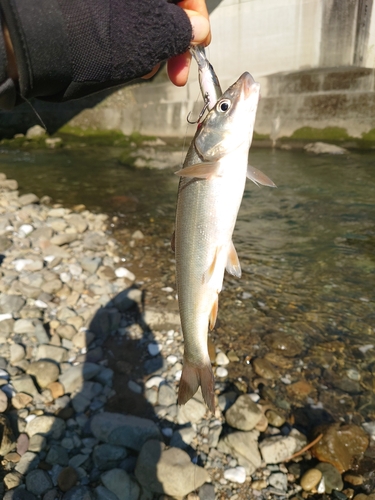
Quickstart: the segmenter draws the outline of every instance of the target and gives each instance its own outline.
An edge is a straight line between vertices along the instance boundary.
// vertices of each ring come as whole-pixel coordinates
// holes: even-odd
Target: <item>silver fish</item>
[[[179,387],[178,404],[185,404],[201,386],[204,399],[210,410],[214,413],[214,379],[207,347],[208,327],[214,328],[218,310],[218,295],[221,290],[225,269],[234,276],[241,277],[241,268],[232,239],[232,235],[243,194],[248,168],[247,162],[259,97],[259,85],[247,71],[223,94],[198,128],[189,149],[182,169],[175,173],[181,177],[178,192],[175,233],[171,246],[175,248],[177,289],[181,322],[185,345],[183,369]],[[275,186],[269,178],[261,173],[257,182]]]

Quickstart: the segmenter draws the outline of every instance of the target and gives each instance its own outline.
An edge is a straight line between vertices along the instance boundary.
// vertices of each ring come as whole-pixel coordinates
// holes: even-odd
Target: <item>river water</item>
[[[375,418],[375,194],[374,171],[375,153],[353,153],[337,156],[313,156],[303,152],[253,149],[250,156],[251,163],[271,177],[278,187],[274,189],[247,184],[234,235],[234,240],[244,272],[240,280],[227,276],[220,298],[218,324],[211,337],[215,346],[239,358],[229,366],[229,380],[264,392],[264,398],[272,399],[282,410],[295,406],[326,409],[333,417],[356,422]],[[178,178],[170,170],[137,170],[121,165],[118,159],[121,151],[118,147],[85,147],[81,148],[33,151],[1,149],[1,171],[19,182],[20,191],[51,196],[54,202],[69,206],[84,204],[89,209],[115,216],[113,230],[120,239],[131,262],[131,249],[126,246],[133,231],[140,228],[146,236],[147,246],[138,256],[137,278],[142,268],[144,276],[154,276],[159,286],[174,286],[173,255],[168,247],[173,225]],[[256,357],[264,362],[255,367],[253,361]]]

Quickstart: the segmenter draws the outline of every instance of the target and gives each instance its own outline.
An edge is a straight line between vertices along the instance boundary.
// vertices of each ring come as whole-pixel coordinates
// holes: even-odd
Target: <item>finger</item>
[[[204,0],[183,0],[179,2],[178,3],[179,7],[183,8],[185,10],[189,10],[197,12],[208,19],[209,19],[209,17],[206,5],[206,1]]]
[[[153,69],[151,72],[141,77],[143,79],[149,79],[153,77],[157,72],[160,68],[160,63],[158,63]]]
[[[188,16],[190,20],[192,27],[192,36],[193,34],[192,43],[195,44],[202,44],[206,46],[210,43],[211,39],[211,35],[209,19],[204,16],[199,14],[195,11],[189,10],[185,10],[185,12]]]
[[[188,77],[191,60],[191,54],[188,52],[174,57],[168,60],[167,67],[168,76],[173,84],[177,86],[183,86],[186,84]]]

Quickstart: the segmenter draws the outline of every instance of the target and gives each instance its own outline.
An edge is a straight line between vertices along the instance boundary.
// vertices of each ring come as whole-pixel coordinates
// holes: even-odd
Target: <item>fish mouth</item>
[[[259,94],[260,86],[260,84],[256,82],[255,81],[251,74],[247,72],[246,72],[240,77],[239,81],[241,81],[242,85],[242,89],[241,89],[245,99],[249,98],[252,94],[256,93]]]

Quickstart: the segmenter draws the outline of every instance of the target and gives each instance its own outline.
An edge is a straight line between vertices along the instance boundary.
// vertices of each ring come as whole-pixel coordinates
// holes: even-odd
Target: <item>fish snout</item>
[[[249,98],[252,94],[256,94],[259,95],[260,91],[260,84],[256,82],[255,81],[251,74],[247,72],[244,72],[240,79],[242,82],[242,89],[245,99]]]

